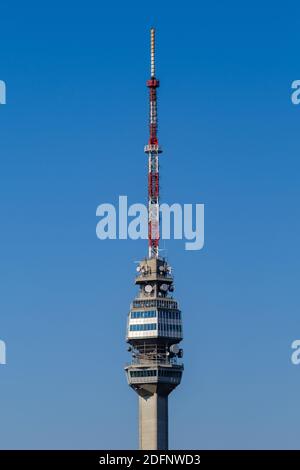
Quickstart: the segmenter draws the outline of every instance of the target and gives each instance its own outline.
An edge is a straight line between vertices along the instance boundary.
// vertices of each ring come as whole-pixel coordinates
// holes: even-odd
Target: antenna
[[[151,76],[153,79],[155,76],[155,29],[152,27],[150,31],[151,39]]]
[[[151,77],[147,82],[147,86],[149,89],[149,102],[150,106],[149,125],[149,138],[148,145],[145,146],[144,150],[148,157],[148,232],[149,258],[158,258],[159,254],[159,240],[160,236],[159,211],[159,162],[158,155],[162,152],[159,146],[157,134],[157,89],[159,86],[159,82],[155,77],[155,28],[150,28],[150,48],[151,52],[150,56],[151,64]]]

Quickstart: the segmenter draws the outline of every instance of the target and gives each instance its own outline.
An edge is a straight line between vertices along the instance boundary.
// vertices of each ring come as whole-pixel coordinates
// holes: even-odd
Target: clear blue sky
[[[300,367],[290,365],[290,343],[300,337],[299,307],[299,237],[300,108],[290,103],[290,83],[300,78],[299,55],[299,2],[224,2],[172,1],[132,2],[67,1],[35,2],[1,2],[0,78],[7,83],[7,106],[0,106],[0,222],[0,336],[8,346],[8,365],[0,368],[0,448],[134,448],[137,444],[137,396],[128,388],[122,368],[129,358],[124,340],[127,311],[136,291],[133,282],[136,261],[146,254],[146,241],[101,241],[96,238],[96,207],[103,202],[116,202],[119,194],[127,194],[130,203],[146,201],[146,163],[142,148],[147,139],[147,95],[149,27],[157,27],[157,73],[162,83],[159,92],[159,133],[164,152],[161,161],[161,189],[164,202],[205,203],[205,248],[198,252],[186,252],[182,241],[166,242],[166,252],[176,275],[176,294],[184,315],[185,372],[182,384],[170,397],[170,446],[176,448],[299,448],[299,403]]]

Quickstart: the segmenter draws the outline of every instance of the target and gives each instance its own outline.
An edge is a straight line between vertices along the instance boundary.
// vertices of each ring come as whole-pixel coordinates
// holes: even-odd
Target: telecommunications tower
[[[166,260],[159,255],[159,156],[162,151],[158,143],[157,130],[157,89],[159,85],[155,72],[155,30],[151,28],[151,76],[147,83],[150,101],[149,140],[144,150],[148,158],[148,233],[149,249],[148,256],[138,264],[135,282],[139,289],[138,293],[132,303],[128,316],[126,341],[132,357],[131,363],[125,367],[128,383],[137,393],[139,397],[139,447],[143,450],[168,450],[168,395],[180,384],[183,371],[183,366],[180,362],[184,352],[177,346],[183,338],[181,312],[176,301],[173,297],[174,286],[171,268]]]

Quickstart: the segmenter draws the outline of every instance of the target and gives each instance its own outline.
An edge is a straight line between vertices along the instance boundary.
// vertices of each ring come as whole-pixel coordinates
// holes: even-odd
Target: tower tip
[[[155,28],[153,27],[152,26],[150,30],[151,44],[151,77],[155,77]]]

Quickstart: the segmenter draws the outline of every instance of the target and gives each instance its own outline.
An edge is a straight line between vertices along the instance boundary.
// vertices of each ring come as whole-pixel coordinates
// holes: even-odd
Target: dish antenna
[[[175,355],[177,355],[178,354],[180,350],[178,345],[177,344],[173,344],[172,346],[171,344],[170,351],[171,353]]]
[[[167,284],[163,284],[160,286],[160,290],[164,291],[165,293],[168,289],[168,285]]]

